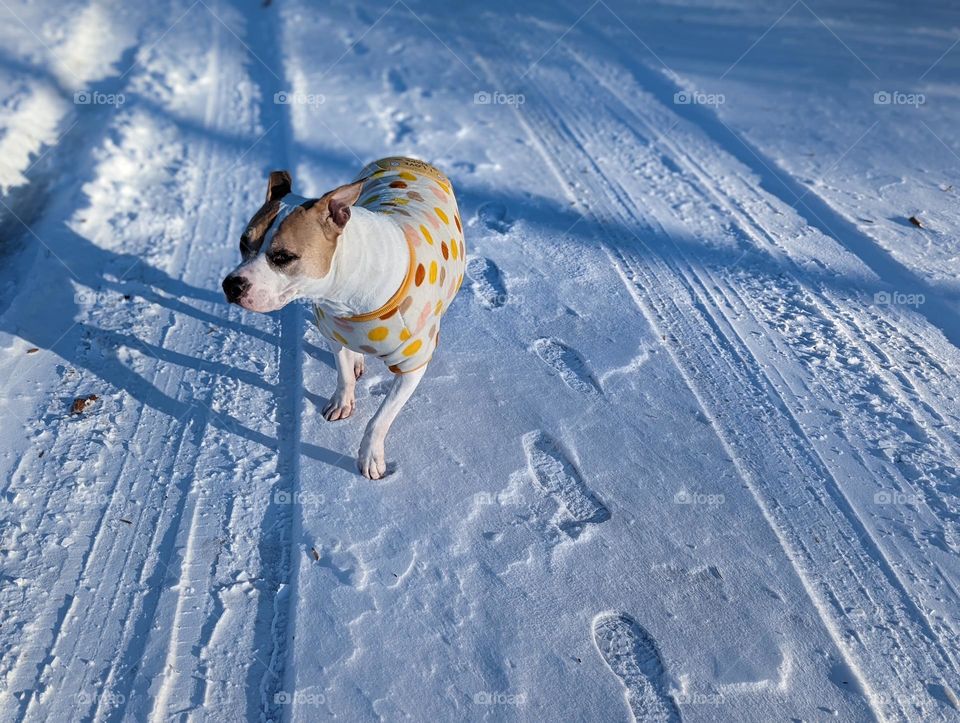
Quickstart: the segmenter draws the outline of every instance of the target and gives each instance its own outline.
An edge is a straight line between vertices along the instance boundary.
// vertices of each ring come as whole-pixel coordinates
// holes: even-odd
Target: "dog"
[[[228,301],[255,312],[272,312],[299,298],[312,301],[316,327],[334,345],[338,384],[322,414],[327,421],[348,419],[355,410],[355,383],[364,370],[364,355],[378,356],[396,376],[390,390],[365,429],[357,459],[360,472],[369,479],[379,479],[386,475],[385,439],[391,425],[424,376],[439,339],[440,320],[462,284],[466,264],[463,228],[450,180],[435,167],[413,158],[391,157],[369,163],[353,181],[312,200],[293,194],[291,173],[277,170],[270,174],[265,202],[249,221],[240,239],[241,263],[223,279],[222,287]]]

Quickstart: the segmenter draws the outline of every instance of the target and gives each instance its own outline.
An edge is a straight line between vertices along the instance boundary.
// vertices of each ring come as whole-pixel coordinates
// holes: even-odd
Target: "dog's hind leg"
[[[355,408],[355,380],[363,373],[364,359],[363,354],[350,350],[341,345],[335,354],[338,378],[337,386],[328,403],[323,409],[322,414],[327,421],[343,420],[351,416]]]
[[[358,467],[363,475],[371,479],[379,479],[386,474],[385,450],[384,443],[389,429],[400,411],[418,386],[426,370],[426,365],[416,370],[402,374],[397,374],[393,384],[377,412],[367,425],[360,447],[358,459]]]

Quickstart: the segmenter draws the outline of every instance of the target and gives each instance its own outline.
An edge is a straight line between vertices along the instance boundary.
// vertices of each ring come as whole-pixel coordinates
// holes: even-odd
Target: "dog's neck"
[[[379,309],[393,296],[403,283],[410,265],[410,251],[402,231],[392,218],[355,206],[351,208],[351,216],[338,241],[329,272],[324,278],[310,281],[304,293],[332,315],[340,317],[360,315]]]

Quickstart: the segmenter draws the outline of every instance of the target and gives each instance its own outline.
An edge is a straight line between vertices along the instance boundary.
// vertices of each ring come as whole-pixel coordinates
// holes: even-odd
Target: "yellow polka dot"
[[[406,205],[409,203],[409,199],[400,197],[398,197],[394,199],[393,198],[392,203],[399,205]]]
[[[348,344],[347,340],[341,335],[337,332],[333,332],[333,337],[341,344],[345,346],[349,345]]]
[[[446,184],[440,181],[436,181],[443,191],[449,195],[451,191],[450,187]]]
[[[380,198],[380,194],[376,194],[371,196],[370,196],[365,199],[361,201],[359,205],[364,206],[368,205]]]
[[[413,174],[406,171],[402,171],[404,172],[399,173],[399,177],[405,180],[414,181],[418,178]]]
[[[403,354],[408,357],[412,356],[418,352],[422,345],[422,341],[418,339],[403,349]]]
[[[439,207],[435,207],[435,211],[437,215],[444,223],[448,223],[448,218],[445,212]]]
[[[407,328],[405,328],[400,332],[399,337],[401,341],[405,341],[410,338],[411,334]]]
[[[443,302],[442,301],[438,301],[435,308],[435,313],[436,315],[440,315],[442,311]]]
[[[370,340],[375,341],[381,341],[387,338],[389,331],[387,327],[383,326],[379,326],[370,330],[367,335]]]
[[[436,261],[432,261],[430,266],[429,273],[429,283],[435,283],[437,278],[438,270],[438,266]]]
[[[458,257],[458,246],[456,240],[452,240],[450,250],[451,248],[451,256],[455,261]]]
[[[433,241],[432,237],[427,229],[424,225],[420,225],[420,230],[425,239],[429,243],[427,244],[433,245],[434,241]]]

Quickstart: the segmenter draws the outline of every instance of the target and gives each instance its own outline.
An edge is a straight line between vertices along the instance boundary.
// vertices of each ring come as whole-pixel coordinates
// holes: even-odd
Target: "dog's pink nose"
[[[236,275],[229,275],[222,281],[222,286],[227,299],[230,303],[238,303],[241,298],[250,286],[250,282],[244,277]]]

